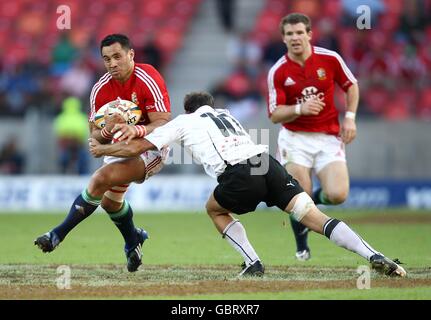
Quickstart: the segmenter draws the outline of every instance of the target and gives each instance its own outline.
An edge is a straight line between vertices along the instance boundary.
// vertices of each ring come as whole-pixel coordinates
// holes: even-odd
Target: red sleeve
[[[106,103],[105,99],[103,99],[103,91],[102,89],[109,81],[112,78],[109,73],[106,73],[105,75],[101,77],[99,81],[93,86],[90,96],[90,109],[89,120],[90,122],[94,121],[94,118],[97,111],[99,109]]]
[[[149,65],[143,66],[136,66],[135,69],[136,75],[141,81],[141,88],[143,91],[146,98],[144,102],[145,103],[144,107],[147,112],[170,112],[170,101],[166,85],[164,80],[158,71],[153,67]]]
[[[269,118],[277,107],[277,105],[283,105],[287,103],[286,95],[284,89],[281,69],[274,67],[268,72],[268,93],[267,100],[268,112]]]
[[[349,69],[340,55],[336,54],[335,55],[332,60],[333,60],[334,69],[334,79],[337,83],[342,89],[342,90],[346,92],[351,85],[358,82],[357,81],[357,80]]]

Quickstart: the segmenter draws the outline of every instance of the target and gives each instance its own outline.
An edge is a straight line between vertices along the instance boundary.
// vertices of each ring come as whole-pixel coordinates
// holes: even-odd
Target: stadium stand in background
[[[431,120],[431,0],[414,0],[410,1],[398,0],[357,1],[345,0],[267,0],[258,17],[253,29],[246,34],[238,33],[235,43],[228,52],[228,57],[232,64],[231,74],[217,83],[213,89],[215,95],[231,101],[234,106],[243,104],[246,100],[264,98],[267,89],[266,78],[268,70],[283,54],[287,48],[281,40],[279,24],[282,17],[290,12],[301,12],[310,16],[313,22],[313,38],[312,43],[340,53],[359,81],[361,92],[359,111],[361,117],[381,118],[386,120],[397,121],[412,119]],[[369,5],[371,10],[371,30],[358,30],[356,23],[358,15],[356,8],[361,4]],[[337,106],[343,107],[343,92],[339,89],[336,93]],[[241,60],[237,57],[232,58],[232,52],[243,55]],[[253,110],[254,106],[249,103],[249,109]],[[256,61],[256,57],[260,57],[260,61]],[[256,98],[256,90],[260,93]]]
[[[99,44],[104,35],[115,32],[123,32],[130,36],[136,52],[136,60],[154,64],[168,80],[168,86],[173,102],[180,105],[184,93],[193,90],[210,90],[218,99],[219,105],[228,105],[233,113],[250,128],[268,128],[270,124],[265,112],[268,68],[286,51],[277,25],[285,14],[296,11],[307,13],[313,20],[313,44],[338,51],[359,80],[361,92],[358,120],[362,126],[372,126],[361,131],[349,161],[353,175],[362,176],[364,171],[360,155],[367,152],[376,165],[366,168],[369,176],[423,176],[428,174],[431,155],[423,145],[428,143],[424,134],[416,134],[414,139],[406,137],[408,144],[398,149],[399,139],[405,136],[404,131],[424,130],[431,119],[431,0],[237,0],[231,28],[217,28],[208,21],[214,14],[214,20],[219,23],[216,0],[101,0],[95,1],[73,0],[17,1],[0,1],[0,148],[8,149],[10,137],[16,136],[16,148],[24,159],[17,161],[17,167],[22,169],[12,171],[36,174],[57,173],[55,159],[58,155],[52,126],[53,120],[61,111],[62,102],[68,97],[76,97],[81,100],[84,113],[89,111],[88,99],[92,85],[105,72],[100,56]],[[358,30],[356,24],[359,14],[355,11],[360,4],[369,4],[372,13],[371,30]],[[71,8],[71,30],[57,30],[58,7],[65,4]],[[381,129],[397,120],[396,136],[392,131],[385,136]],[[370,137],[382,139],[377,147],[371,150],[366,142]],[[336,91],[337,106],[343,108],[342,91]],[[275,145],[275,131],[270,131],[270,147]],[[210,73],[217,68],[217,76]],[[416,166],[408,165],[415,160]],[[228,53],[223,56],[225,46]]]
[[[147,61],[157,65],[162,70],[168,66],[173,56],[182,45],[183,37],[194,14],[201,0],[152,0],[140,1],[136,0],[122,1],[102,0],[98,1],[72,0],[63,1],[55,0],[40,1],[19,0],[15,1],[1,1],[0,6],[0,104],[0,115],[21,117],[30,106],[39,108],[48,113],[54,115],[60,111],[61,102],[67,95],[74,95],[87,102],[92,84],[104,71],[100,58],[99,47],[100,40],[109,33],[124,33],[129,35],[136,51],[136,61]],[[71,30],[57,30],[57,7],[66,3],[71,8]]]

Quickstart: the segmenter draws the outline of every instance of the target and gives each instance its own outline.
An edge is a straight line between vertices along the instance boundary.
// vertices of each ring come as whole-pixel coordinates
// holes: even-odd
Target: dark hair
[[[210,93],[206,92],[192,92],[187,94],[184,98],[184,110],[188,113],[192,113],[202,106],[207,105],[211,107],[214,107],[214,99],[212,95]]]
[[[101,42],[100,46],[100,50],[101,52],[103,47],[109,46],[115,43],[119,43],[123,49],[127,51],[131,49],[131,43],[128,37],[122,34],[110,34],[105,37]]]
[[[311,21],[309,17],[307,15],[299,13],[292,13],[288,15],[282,18],[282,19],[279,26],[280,28],[281,34],[284,35],[284,26],[287,24],[295,25],[294,24],[302,23],[306,26],[306,31],[309,32],[311,31]]]

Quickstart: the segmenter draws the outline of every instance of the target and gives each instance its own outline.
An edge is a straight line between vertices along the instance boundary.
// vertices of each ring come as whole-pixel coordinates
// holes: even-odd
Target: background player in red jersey
[[[356,136],[355,117],[359,99],[359,89],[355,78],[342,59],[336,52],[311,45],[312,34],[310,18],[300,13],[292,13],[283,18],[280,23],[280,30],[288,51],[270,70],[268,76],[268,109],[270,118],[273,123],[282,123],[282,128],[279,134],[278,142],[279,154],[281,162],[292,176],[297,179],[306,192],[311,195],[316,204],[340,204],[347,199],[349,188],[349,178],[345,155],[345,145],[351,142]],[[307,243],[307,229],[300,223],[291,219],[297,245],[296,259],[307,261],[310,257],[310,250]],[[335,82],[346,92],[346,113],[340,128],[338,112],[334,104],[334,97]],[[312,182],[312,169],[317,174],[321,187],[313,193]]]
[[[134,227],[132,209],[124,197],[126,190],[131,182],[142,182],[152,175],[161,170],[166,152],[152,151],[130,159],[111,157],[104,157],[104,165],[93,174],[87,188],[78,196],[72,205],[68,215],[62,223],[50,231],[35,240],[35,244],[45,252],[53,251],[72,229],[96,210],[99,205],[103,207],[120,231],[125,241],[125,249],[127,260],[127,267],[130,272],[136,271],[141,263],[142,256],[141,247],[147,236],[146,230]],[[111,131],[115,124],[124,123],[124,119],[118,114],[110,116],[106,115],[106,126],[101,130],[93,123],[95,114],[103,105],[118,98],[132,101],[139,106],[142,111],[142,116],[140,122],[135,128],[141,137],[171,120],[170,102],[166,86],[162,77],[153,67],[147,64],[138,64],[134,62],[134,53],[129,40],[125,35],[113,34],[105,37],[101,43],[101,53],[107,73],[94,85],[90,97],[91,108],[90,121],[91,137],[103,144],[111,143],[112,137]]]

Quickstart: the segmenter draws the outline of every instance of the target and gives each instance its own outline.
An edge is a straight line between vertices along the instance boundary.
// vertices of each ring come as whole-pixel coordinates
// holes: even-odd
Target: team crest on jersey
[[[326,78],[326,73],[325,69],[321,68],[320,68],[318,69],[317,70],[318,79],[320,80],[325,80]]]
[[[136,92],[133,92],[131,96],[131,101],[137,105],[139,105],[139,101],[138,101]]]

